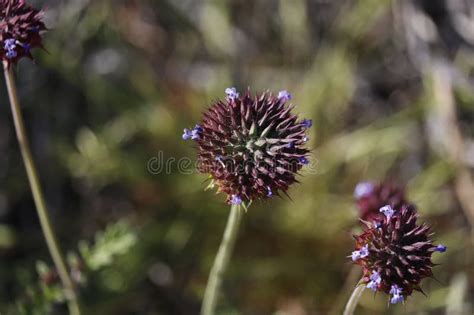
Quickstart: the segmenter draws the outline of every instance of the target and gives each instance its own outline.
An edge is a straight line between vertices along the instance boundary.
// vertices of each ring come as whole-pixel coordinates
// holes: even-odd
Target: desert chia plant
[[[73,284],[62,254],[53,231],[38,175],[31,152],[17,94],[13,71],[13,66],[24,57],[32,58],[31,49],[37,47],[42,47],[41,31],[47,29],[41,20],[43,13],[21,0],[0,0],[0,56],[3,62],[4,72],[16,133],[31,189],[45,239],[63,287],[70,313],[75,315],[80,314],[79,305]]]
[[[225,232],[210,274],[200,314],[207,315],[214,314],[223,273],[228,265],[242,215],[241,207],[245,209],[255,200],[264,200],[287,193],[289,186],[297,181],[296,174],[304,165],[308,164],[308,151],[305,146],[308,139],[306,132],[313,122],[307,119],[300,120],[292,113],[293,105],[287,105],[292,95],[286,91],[280,91],[277,96],[268,92],[252,96],[249,90],[241,96],[234,87],[225,90],[227,96],[225,100],[215,102],[204,114],[202,121],[193,128],[184,130],[183,139],[197,142],[198,168],[200,172],[209,174],[210,188],[216,187],[218,192],[226,194],[227,203],[231,205],[231,209]]]
[[[356,247],[351,256],[352,261],[363,268],[363,275],[346,306],[344,315],[352,315],[362,293],[366,287],[375,292],[384,292],[390,296],[389,303],[394,304],[403,302],[415,291],[423,292],[419,284],[424,278],[433,276],[432,270],[433,264],[431,257],[434,252],[444,252],[448,249],[442,245],[433,245],[431,229],[427,224],[417,224],[418,215],[414,206],[407,203],[402,205],[398,210],[389,205],[382,206],[379,211],[383,214],[380,219],[370,222],[364,220],[365,230],[359,235],[355,235]]]

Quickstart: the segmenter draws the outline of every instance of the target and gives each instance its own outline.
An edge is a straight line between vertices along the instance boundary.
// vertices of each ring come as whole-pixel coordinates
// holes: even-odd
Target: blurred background
[[[46,51],[35,50],[36,64],[24,59],[16,69],[19,93],[36,161],[62,248],[76,255],[69,258],[77,279],[83,283],[81,293],[87,314],[197,314],[208,276],[229,213],[224,197],[205,190],[205,176],[191,170],[181,171],[175,161],[160,171],[155,161],[195,157],[194,146],[181,140],[182,128],[194,126],[203,111],[230,86],[257,92],[289,90],[301,116],[314,120],[310,135],[312,167],[302,172],[301,183],[289,190],[291,198],[254,203],[244,218],[233,257],[223,285],[220,314],[276,314],[281,315],[340,314],[360,274],[347,257],[355,246],[351,235],[359,230],[353,190],[358,181],[390,179],[406,186],[408,198],[419,206],[422,221],[432,224],[436,241],[448,245],[448,253],[434,255],[436,279],[427,279],[421,284],[427,296],[416,293],[405,304],[388,307],[386,295],[365,293],[356,314],[473,314],[474,310],[474,179],[474,2],[470,0],[381,1],[377,0],[267,0],[245,1],[167,0],[151,1],[91,0],[59,1],[32,1],[33,5],[46,9],[45,21],[50,31],[44,34]],[[55,274],[41,232],[12,125],[4,83],[0,89],[0,310],[6,314],[65,314],[65,308],[54,288]]]

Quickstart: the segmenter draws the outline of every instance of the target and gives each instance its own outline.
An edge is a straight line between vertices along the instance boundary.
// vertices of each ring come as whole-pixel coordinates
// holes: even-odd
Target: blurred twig
[[[474,240],[474,182],[469,169],[464,162],[464,158],[466,150],[466,146],[460,130],[456,115],[456,107],[453,92],[452,80],[449,71],[445,65],[439,61],[432,62],[432,70],[431,75],[433,82],[433,95],[435,103],[434,105],[438,114],[439,121],[444,127],[445,132],[441,133],[444,137],[442,141],[449,158],[456,167],[455,191],[462,208],[471,226],[472,239]]]
[[[359,266],[353,266],[350,270],[345,280],[344,285],[340,291],[332,308],[328,313],[328,315],[335,315],[340,314],[342,307],[347,300],[350,294],[354,287],[354,283],[359,279],[361,275],[361,271]]]
[[[461,315],[464,314],[468,314],[468,312],[465,308],[464,300],[466,296],[466,292],[468,288],[468,280],[465,274],[461,273],[454,276],[452,280],[449,288],[449,292],[446,298],[446,315],[450,315],[457,314]]]
[[[467,149],[459,124],[456,112],[456,102],[454,96],[454,88],[453,77],[457,73],[454,66],[447,56],[442,57],[434,53],[429,45],[441,44],[442,41],[431,18],[415,7],[411,1],[400,2],[400,10],[395,10],[403,22],[408,52],[413,64],[417,66],[423,77],[428,90],[431,84],[431,95],[433,102],[427,112],[428,123],[432,122],[432,127],[428,134],[432,146],[439,145],[449,161],[453,164],[456,170],[454,189],[458,200],[470,225],[472,238],[474,241],[474,181],[469,168],[465,160]]]

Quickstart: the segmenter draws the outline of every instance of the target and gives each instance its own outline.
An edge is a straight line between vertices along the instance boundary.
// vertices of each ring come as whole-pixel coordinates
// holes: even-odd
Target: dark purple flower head
[[[292,112],[293,106],[284,104],[290,99],[289,93],[285,91],[276,96],[266,92],[252,97],[249,90],[240,97],[235,88],[229,88],[225,91],[228,97],[223,101],[217,101],[205,112],[201,123],[192,130],[185,129],[183,139],[193,139],[197,142],[198,154],[198,168],[201,173],[210,173],[211,185],[217,186],[218,191],[226,194],[228,203],[237,204],[254,200],[270,198],[282,192],[286,193],[289,186],[297,181],[295,177],[297,172],[305,165],[309,163],[307,156],[309,151],[305,147],[305,136],[306,126]],[[197,134],[195,138],[191,137],[193,133]]]
[[[404,188],[397,186],[390,182],[384,182],[376,184],[371,182],[362,182],[357,184],[354,192],[354,196],[356,199],[359,210],[359,218],[365,221],[371,221],[380,219],[383,215],[379,209],[387,205],[396,210],[400,210],[402,206],[408,204],[405,197]]]
[[[356,249],[351,255],[353,262],[363,267],[363,274],[362,283],[375,292],[379,290],[390,295],[392,304],[402,302],[416,290],[422,292],[420,285],[421,280],[427,277],[431,277],[433,264],[431,257],[434,251],[442,252],[447,248],[441,245],[435,246],[431,237],[430,227],[424,224],[418,225],[416,209],[412,206],[403,205],[400,210],[395,210],[390,207],[391,211],[384,211],[384,215],[377,225],[366,222],[364,233],[354,236],[356,243]]]
[[[31,49],[37,47],[42,47],[42,40],[40,32],[46,30],[45,24],[41,21],[43,15],[42,11],[38,10],[27,4],[22,0],[0,0],[0,55],[2,60],[7,62],[9,66],[16,63],[23,57],[33,58],[31,54]]]

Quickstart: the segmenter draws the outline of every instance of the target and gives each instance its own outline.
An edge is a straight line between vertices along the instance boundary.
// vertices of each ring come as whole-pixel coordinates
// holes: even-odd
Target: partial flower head
[[[240,95],[235,88],[229,88],[225,90],[227,97],[214,103],[204,114],[202,121],[192,130],[184,129],[183,139],[192,139],[196,141],[198,152],[198,168],[200,172],[210,174],[211,186],[217,186],[218,191],[227,194],[227,203],[238,204],[254,200],[271,198],[281,192],[285,193],[291,184],[297,181],[295,177],[298,171],[305,165],[309,163],[308,156],[309,152],[306,148],[306,131],[311,125],[310,120],[301,120],[292,113],[293,106],[285,104],[292,98],[288,91],[282,91],[276,95],[266,92],[259,95],[252,96],[249,91]]]
[[[404,188],[397,186],[390,182],[375,183],[371,182],[361,182],[356,185],[354,192],[354,196],[356,200],[359,211],[359,217],[365,221],[372,221],[381,218],[383,213],[380,212],[380,207],[389,206],[400,211],[402,205],[407,205],[408,203],[405,197]]]
[[[444,252],[447,248],[442,245],[434,245],[431,236],[430,227],[424,224],[417,224],[417,214],[415,208],[409,205],[404,205],[398,210],[386,208],[381,221],[372,224],[367,222],[363,233],[354,237],[356,241],[356,249],[352,255],[352,260],[363,268],[363,274],[362,283],[375,292],[381,291],[390,295],[391,304],[402,302],[416,290],[421,292],[420,283],[424,278],[433,276],[432,269],[434,265],[431,259],[433,252]],[[362,252],[366,255],[358,255],[354,260],[354,253]]]
[[[42,40],[40,32],[47,29],[42,21],[43,12],[27,4],[22,0],[0,0],[0,55],[2,60],[7,62],[9,66],[18,62],[23,57],[33,58],[31,54],[31,49],[37,47],[42,47]]]

